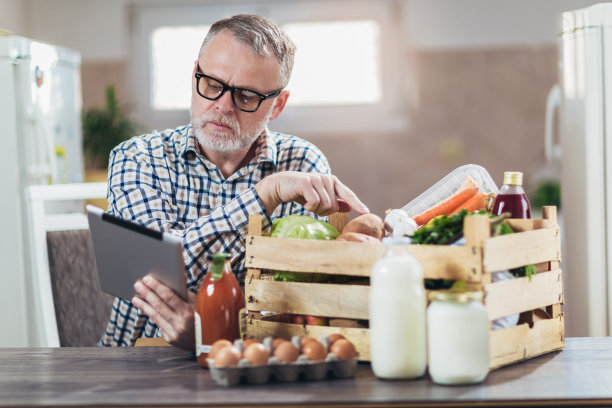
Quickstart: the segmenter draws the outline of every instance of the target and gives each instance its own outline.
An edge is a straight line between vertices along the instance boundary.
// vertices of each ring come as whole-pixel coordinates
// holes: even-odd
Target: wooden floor
[[[17,406],[208,406],[364,406],[368,407],[391,406],[452,406],[612,406],[612,338],[567,338],[566,349],[490,372],[484,384],[469,386],[437,386],[427,377],[414,381],[384,381],[376,379],[367,363],[360,364],[355,378],[287,383],[274,382],[263,385],[241,385],[228,388],[217,385],[212,379],[208,370],[200,368],[190,354],[172,347],[20,349],[0,349],[0,407]]]

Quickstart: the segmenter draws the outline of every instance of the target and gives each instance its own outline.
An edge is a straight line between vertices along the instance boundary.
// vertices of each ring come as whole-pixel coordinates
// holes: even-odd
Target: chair
[[[103,198],[106,194],[106,183],[80,183],[43,186],[29,186],[27,192],[29,245],[32,317],[37,337],[36,345],[43,347],[72,346],[94,346],[101,337],[109,317],[113,297],[102,292],[99,287],[88,226],[87,217],[81,212],[72,212],[48,214],[47,209],[59,201],[76,201],[95,198]]]
[[[50,277],[60,346],[95,346],[101,337],[109,318],[113,300],[112,296],[101,291],[98,280],[89,230],[68,230],[64,231],[47,231],[47,247]]]

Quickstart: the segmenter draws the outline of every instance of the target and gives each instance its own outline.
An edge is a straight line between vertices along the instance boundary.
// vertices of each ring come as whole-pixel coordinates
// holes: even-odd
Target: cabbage
[[[270,236],[278,238],[310,239],[327,240],[333,240],[338,237],[339,233],[336,228],[324,222],[311,217],[300,215],[289,215],[289,216],[274,220],[272,226]],[[274,274],[274,281],[297,282],[327,282],[329,278],[328,274],[312,273],[298,273],[283,271],[279,271]]]
[[[324,222],[308,216],[300,215],[291,215],[274,220],[272,225],[271,232],[271,237],[284,238],[309,239],[332,240],[338,237],[339,233],[336,228]]]

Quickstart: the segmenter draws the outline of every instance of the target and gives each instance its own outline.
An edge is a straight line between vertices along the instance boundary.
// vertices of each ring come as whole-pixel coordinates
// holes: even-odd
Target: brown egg
[[[220,339],[215,341],[212,345],[209,353],[208,354],[208,358],[214,359],[216,354],[222,349],[229,346],[232,346],[233,343],[226,339]]]
[[[329,335],[328,338],[331,344],[332,344],[337,340],[341,339],[345,339],[345,338],[342,334],[338,333],[333,333]]]
[[[320,361],[324,360],[327,355],[327,351],[324,345],[313,339],[302,346],[302,353],[311,361]]]
[[[274,351],[274,356],[279,360],[283,362],[292,362],[296,361],[299,355],[299,351],[297,347],[288,341],[284,341],[277,346]]]
[[[247,339],[243,341],[243,343],[245,350],[252,344],[260,344],[257,340],[253,339]]]
[[[244,351],[244,356],[251,364],[256,365],[264,364],[269,360],[270,354],[264,345],[260,343],[254,342],[247,347]]]
[[[303,346],[307,343],[311,341],[318,341],[312,337],[302,337],[300,340],[300,344]]]
[[[282,338],[275,338],[273,341],[273,346],[275,350],[281,343],[288,341]]]
[[[230,347],[225,347],[219,350],[216,354],[214,360],[214,365],[217,367],[227,367],[236,366],[240,360],[241,356],[238,350],[232,346]]]
[[[349,341],[345,339],[339,339],[334,342],[331,347],[330,352],[335,354],[339,359],[350,359],[356,357],[357,353],[355,348],[353,344]]]

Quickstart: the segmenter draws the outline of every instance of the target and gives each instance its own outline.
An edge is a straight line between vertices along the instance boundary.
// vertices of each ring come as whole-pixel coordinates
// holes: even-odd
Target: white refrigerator
[[[1,185],[0,213],[2,217],[0,240],[0,314],[2,333],[0,337],[0,347],[46,345],[38,343],[36,331],[40,328],[35,315],[33,284],[32,267],[32,236],[28,228],[26,190],[27,186],[83,182],[83,167],[81,117],[82,104],[80,70],[80,55],[72,51],[16,36],[0,36],[0,138],[2,145],[0,152],[0,173]],[[66,206],[78,206],[79,202],[61,203],[57,211],[66,212]]]
[[[549,108],[554,108],[556,98],[558,102],[558,126],[559,142],[556,146],[551,131],[547,132],[547,150],[549,158],[561,160],[561,199],[564,227],[563,267],[565,282],[565,308],[568,336],[610,336],[612,326],[612,3],[596,5],[562,14],[559,55],[559,83],[549,95]]]

